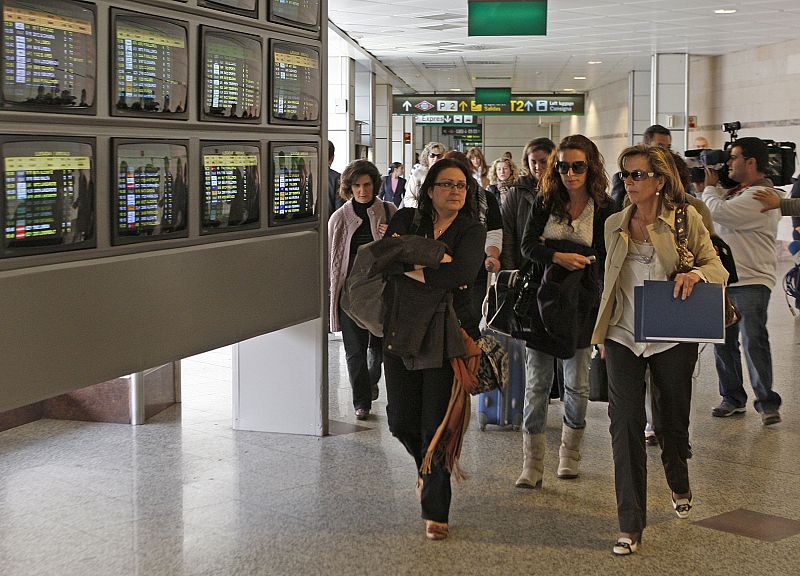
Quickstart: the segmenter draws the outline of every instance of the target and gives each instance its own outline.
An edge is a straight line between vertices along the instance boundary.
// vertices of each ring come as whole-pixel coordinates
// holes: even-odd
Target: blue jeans
[[[526,347],[526,385],[523,415],[523,428],[526,433],[531,434],[544,433],[550,393],[553,382],[554,370],[554,356]],[[581,429],[586,427],[585,419],[588,401],[588,374],[592,347],[578,349],[572,358],[562,360],[564,372],[564,424],[573,429]]]
[[[773,375],[771,353],[767,326],[767,311],[771,293],[770,289],[762,285],[731,286],[728,291],[742,317],[739,323],[726,329],[726,344],[715,344],[715,359],[719,382],[719,391],[724,400],[739,408],[747,405],[747,394],[743,386],[743,376],[739,340],[740,333],[751,384],[756,397],[754,405],[758,412],[778,410],[782,399],[776,392],[772,391]]]

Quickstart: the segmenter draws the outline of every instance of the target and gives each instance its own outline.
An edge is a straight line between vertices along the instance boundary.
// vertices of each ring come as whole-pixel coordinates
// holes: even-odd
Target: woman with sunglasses
[[[419,200],[419,188],[426,177],[430,168],[438,161],[442,159],[447,149],[446,146],[438,142],[429,142],[424,148],[420,156],[420,166],[412,172],[406,183],[405,193],[403,197],[402,207],[417,207]]]
[[[698,353],[697,343],[641,343],[634,339],[634,288],[649,280],[675,280],[674,298],[688,299],[697,282],[725,283],[728,275],[715,252],[707,229],[698,213],[690,204],[687,208],[685,224],[676,219],[675,202],[682,202],[685,192],[671,152],[662,148],[639,145],[624,150],[619,157],[620,177],[624,182],[630,204],[607,220],[605,231],[607,253],[604,289],[592,342],[603,345],[609,384],[609,412],[615,470],[616,495],[620,534],[613,548],[614,555],[627,555],[637,551],[646,523],[647,477],[645,441],[641,432],[645,425],[645,370],[650,369],[655,434],[662,449],[661,457],[671,494],[672,505],[679,518],[687,518],[693,504],[688,474],[689,438],[688,432],[693,373]],[[691,272],[677,273],[680,259],[676,246],[676,226],[686,226]]]
[[[450,301],[461,328],[475,340],[480,337],[479,318],[473,313],[470,288],[483,261],[486,232],[477,219],[475,206],[468,193],[469,171],[468,166],[454,159],[442,159],[431,168],[420,188],[420,204],[418,210],[406,208],[399,210],[389,225],[386,236],[413,234],[438,240],[446,245],[446,252],[438,269],[417,267],[388,276],[384,300],[387,304],[384,344],[384,367],[388,400],[387,411],[389,428],[415,460],[417,471],[417,494],[420,500],[427,538],[438,541],[447,537],[451,494],[450,471],[438,452],[432,458],[429,471],[423,472],[423,460],[438,428],[447,413],[453,387],[454,373],[447,355],[453,352],[444,343],[437,358],[428,358],[427,367],[413,369],[421,363],[418,357],[409,358],[398,355],[399,332],[418,333],[420,342],[434,325],[421,320],[430,300],[437,299],[433,304]],[[393,326],[396,317],[403,326]],[[431,350],[422,350],[420,354],[431,354]]]
[[[557,476],[565,480],[578,477],[581,443],[586,423],[585,418],[588,400],[588,371],[591,353],[590,338],[599,299],[605,249],[603,235],[605,221],[615,210],[607,193],[608,179],[604,169],[603,159],[595,144],[582,134],[565,137],[551,156],[539,183],[539,194],[532,207],[521,245],[522,255],[530,261],[539,279],[548,274],[581,273],[580,286],[586,286],[585,299],[561,303],[565,317],[573,318],[575,352],[571,357],[563,359],[564,381],[564,414]],[[535,340],[527,340],[526,390],[523,411],[523,470],[515,485],[525,488],[539,488],[542,482],[545,445],[545,427],[550,391],[553,382],[554,358],[564,356],[557,341],[538,330]],[[543,303],[533,303],[533,309],[538,309]]]

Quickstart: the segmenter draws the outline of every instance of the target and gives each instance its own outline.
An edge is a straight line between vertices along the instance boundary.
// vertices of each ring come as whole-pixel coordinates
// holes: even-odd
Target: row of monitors
[[[75,0],[3,0],[2,81],[0,85],[0,106],[6,109],[37,112],[96,113],[96,6]],[[111,8],[111,115],[186,120],[189,95],[189,22]],[[202,25],[200,29],[200,120],[261,123],[265,70],[263,41],[260,37]],[[270,99],[269,122],[281,124],[318,124],[320,119],[321,75],[319,50],[311,46],[273,39],[269,42]]]
[[[189,143],[185,140],[112,139],[113,167],[110,184],[111,198],[112,245],[188,236],[189,170],[200,170],[200,234],[259,228],[261,224],[262,156],[260,142],[200,142],[200,157],[197,165],[188,157]],[[3,229],[1,258],[96,247],[96,209],[95,140],[91,138],[67,138],[0,135],[0,153],[4,194],[0,198],[0,217]],[[317,217],[319,159],[318,146],[311,144],[273,142],[269,145],[269,226],[315,221]]]
[[[273,22],[297,26],[311,30],[319,30],[320,14],[320,0],[269,0],[269,20]],[[198,0],[198,5],[254,18],[258,18],[258,0]]]

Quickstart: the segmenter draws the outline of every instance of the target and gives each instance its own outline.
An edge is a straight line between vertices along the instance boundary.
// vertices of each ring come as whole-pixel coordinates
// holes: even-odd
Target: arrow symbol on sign
[[[525,102],[525,110],[529,112],[534,106],[532,102],[528,100],[528,101]]]
[[[409,111],[412,105],[411,104],[407,99],[402,105],[402,108],[407,112]]]
[[[468,107],[467,103],[465,101],[461,101],[459,104],[460,111],[465,111]]]
[[[445,117],[444,115],[444,121],[448,123],[451,121],[451,117],[446,115]]]

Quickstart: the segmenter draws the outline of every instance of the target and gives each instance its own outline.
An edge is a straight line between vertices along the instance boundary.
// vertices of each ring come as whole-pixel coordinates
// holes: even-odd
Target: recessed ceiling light
[[[451,88],[448,90],[456,92],[460,92],[462,90],[459,88]]]
[[[563,88],[565,89],[561,89],[565,92],[574,92],[577,90],[573,88]]]
[[[576,76],[575,75],[574,80],[585,80],[588,78],[584,76]]]
[[[714,10],[715,15],[716,14],[733,14],[737,12],[737,10],[735,9],[718,9]]]
[[[587,64],[593,65],[598,64],[602,64],[602,61],[588,61]]]

